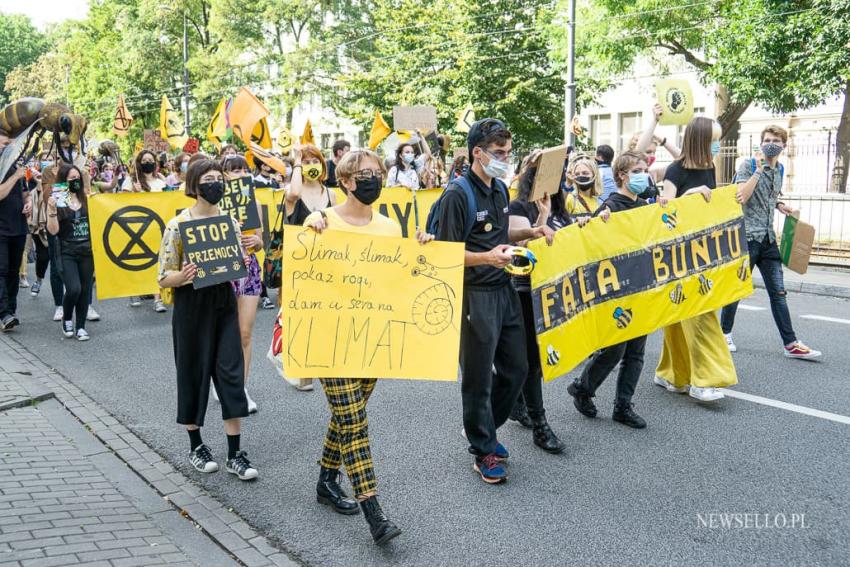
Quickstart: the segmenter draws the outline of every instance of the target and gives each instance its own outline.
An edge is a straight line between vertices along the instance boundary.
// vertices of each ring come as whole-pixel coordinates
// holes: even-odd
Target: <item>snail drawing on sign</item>
[[[452,325],[455,310],[456,294],[453,288],[437,276],[439,271],[458,267],[439,267],[429,263],[424,255],[420,255],[417,259],[417,265],[413,268],[411,273],[415,277],[423,276],[437,282],[423,291],[413,300],[412,311],[413,322],[419,330],[428,335],[436,335],[442,333]]]

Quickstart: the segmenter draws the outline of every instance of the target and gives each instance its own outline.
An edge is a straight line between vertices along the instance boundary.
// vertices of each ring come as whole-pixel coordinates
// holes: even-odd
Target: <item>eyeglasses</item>
[[[355,180],[367,180],[373,177],[382,178],[382,170],[377,170],[366,169],[355,172],[353,176]]]
[[[491,152],[486,150],[482,148],[487,155],[500,161],[513,161],[516,157],[516,153],[513,151],[500,151],[502,150]]]

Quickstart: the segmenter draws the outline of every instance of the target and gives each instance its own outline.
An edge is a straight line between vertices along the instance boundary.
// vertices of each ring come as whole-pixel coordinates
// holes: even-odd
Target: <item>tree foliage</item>
[[[0,85],[5,85],[9,73],[17,67],[30,65],[49,49],[49,43],[45,35],[36,29],[26,16],[14,14],[12,15],[0,13]],[[10,101],[8,89],[3,89],[0,102],[4,103]]]

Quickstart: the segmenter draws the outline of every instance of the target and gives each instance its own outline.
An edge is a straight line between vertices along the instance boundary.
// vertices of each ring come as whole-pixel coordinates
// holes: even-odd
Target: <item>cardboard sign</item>
[[[686,125],[692,118],[694,114],[694,107],[692,91],[688,81],[679,79],[661,79],[656,84],[656,93],[657,101],[663,108],[663,112],[659,120],[659,125]]]
[[[800,220],[795,216],[786,216],[780,243],[780,254],[783,265],[796,273],[803,274],[807,273],[815,235],[815,227]]]
[[[153,152],[153,153],[157,155],[161,152],[168,152],[170,149],[170,145],[166,140],[162,139],[160,130],[151,130],[145,129],[143,136],[143,148]]]
[[[283,338],[282,361],[288,377],[325,377],[421,379],[453,382],[457,380],[463,285],[464,248],[462,243],[432,242],[424,246],[411,239],[351,233],[331,229],[319,234],[307,229],[288,227],[284,232],[282,285],[281,289]]]
[[[536,201],[542,198],[547,194],[552,195],[558,192],[565,167],[567,146],[563,145],[543,150],[538,160],[537,171],[529,200]]]
[[[184,254],[188,262],[197,265],[197,275],[193,282],[193,288],[199,289],[242,278],[247,275],[239,239],[231,218],[227,214],[213,217],[182,222],[179,225]]]
[[[183,148],[183,152],[190,154],[195,154],[199,152],[200,146],[200,141],[196,138],[189,138]]]
[[[393,127],[396,131],[403,130],[415,131],[416,129],[436,131],[438,122],[436,108],[432,106],[395,106],[393,109]]]
[[[254,189],[254,182],[252,177],[247,176],[226,181],[224,194],[219,204],[221,210],[231,215],[239,224],[242,230],[250,230],[260,228],[261,224]]]

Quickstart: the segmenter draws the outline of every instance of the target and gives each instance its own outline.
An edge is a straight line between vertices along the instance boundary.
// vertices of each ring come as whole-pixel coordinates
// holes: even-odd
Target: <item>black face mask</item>
[[[585,176],[576,176],[575,181],[578,186],[582,188],[586,188],[591,187],[594,183],[594,179],[592,176],[588,176],[584,175]]]
[[[352,194],[357,200],[366,205],[370,205],[378,199],[382,191],[382,177],[378,176],[373,176],[364,180],[359,179],[355,180],[356,190]]]
[[[219,181],[202,183],[198,187],[200,196],[206,201],[213,205],[217,204],[222,199],[224,191],[224,183]]]
[[[82,183],[81,179],[76,179],[68,181],[69,191],[73,193],[79,193],[82,189]]]
[[[141,166],[142,172],[146,174],[150,174],[154,172],[156,168],[156,164],[154,163],[142,163]]]

